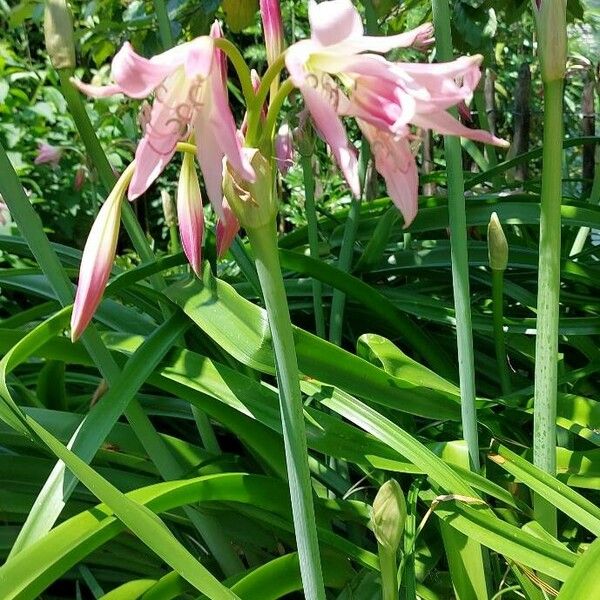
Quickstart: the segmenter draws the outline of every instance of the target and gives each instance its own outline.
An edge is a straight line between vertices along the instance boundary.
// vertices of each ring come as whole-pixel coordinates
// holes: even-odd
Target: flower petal
[[[187,78],[182,67],[172,74],[157,88],[149,119],[145,127],[145,133],[136,150],[136,169],[129,190],[128,198],[132,200],[144,193],[164,169],[176,151],[176,144],[188,134],[190,122],[194,117],[201,89],[200,84]]]
[[[229,104],[226,87],[222,79],[220,68],[213,68],[210,77],[207,104],[204,108],[209,114],[209,127],[213,129],[213,138],[221,152],[226,156],[236,172],[248,181],[253,182],[255,178],[255,173],[247,158],[243,152],[236,126]],[[206,174],[203,167],[203,174]]]
[[[349,38],[359,37],[363,35],[362,21],[358,12],[350,0],[332,0],[318,4],[314,0],[310,0],[308,11],[312,39],[324,47],[340,43]]]
[[[197,275],[201,277],[201,255],[204,227],[204,221],[203,208],[199,182],[192,154],[184,153],[177,191],[177,210],[181,239],[184,252],[193,270]]]
[[[405,137],[394,136],[384,131],[379,130],[361,120],[356,120],[369,142],[375,159],[375,168],[385,179],[387,189],[391,199],[403,215],[405,227],[409,226],[416,216],[418,208],[418,173],[416,163],[408,142]]]
[[[71,319],[71,341],[77,340],[90,322],[100,302],[114,262],[117,243],[123,194],[119,191],[113,191],[102,206],[93,224],[84,249],[81,262],[78,284]]]
[[[223,153],[220,149],[216,136],[219,132],[211,127],[206,114],[202,111],[196,120],[194,129],[197,151],[197,156],[203,176],[207,194],[210,202],[219,218],[223,218],[222,205],[223,192],[222,187]]]
[[[360,186],[358,176],[358,163],[355,149],[349,142],[343,125],[337,111],[337,105],[341,98],[345,101],[348,100],[338,88],[332,82],[332,86],[325,90],[321,82],[316,76],[306,78],[306,83],[300,87],[307,107],[312,117],[318,132],[330,147],[337,163],[355,197],[360,197]]]
[[[416,114],[411,121],[418,126],[427,129],[432,129],[439,133],[446,135],[454,135],[463,137],[484,143],[504,147],[508,147],[509,143],[501,139],[496,137],[488,131],[468,128],[461,123],[445,111],[439,111],[429,114]]]
[[[355,53],[368,51],[382,53],[386,53],[395,48],[404,48],[413,47],[417,49],[423,49],[434,42],[434,29],[432,23],[426,23],[416,28],[400,34],[388,36],[357,36],[347,40],[344,44],[345,49],[350,52]]]

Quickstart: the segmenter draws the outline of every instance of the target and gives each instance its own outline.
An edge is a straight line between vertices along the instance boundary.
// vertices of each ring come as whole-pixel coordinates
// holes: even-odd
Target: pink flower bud
[[[93,224],[84,249],[81,262],[78,285],[71,318],[71,338],[73,342],[79,338],[91,320],[101,300],[114,262],[118,238],[122,202],[134,168],[133,162],[118,181],[100,210]]]
[[[279,129],[274,141],[275,151],[275,157],[277,166],[282,175],[286,175],[290,167],[293,163],[293,137],[289,125],[285,122]]]
[[[73,184],[73,188],[77,191],[81,190],[86,180],[86,170],[84,166],[80,166],[77,170],[74,177]]]
[[[268,65],[272,64],[280,55],[283,51],[284,47],[284,38],[281,12],[279,0],[260,0],[260,9],[265,39],[265,43]]]
[[[240,225],[238,221],[225,198],[223,198],[223,203],[222,205],[224,216],[218,220],[216,230],[216,248],[218,258],[222,258],[227,251],[240,228]]]
[[[183,161],[177,191],[177,210],[181,239],[184,252],[194,272],[200,277],[201,271],[201,254],[204,230],[204,223],[203,206],[198,178],[192,154],[184,153]]]

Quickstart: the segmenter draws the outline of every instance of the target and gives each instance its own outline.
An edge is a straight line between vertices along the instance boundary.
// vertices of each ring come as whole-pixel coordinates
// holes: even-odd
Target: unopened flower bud
[[[184,153],[177,191],[177,210],[181,240],[184,252],[194,272],[199,276],[201,275],[201,253],[204,231],[204,219],[201,192],[193,155],[189,153]]]
[[[500,271],[504,271],[507,267],[508,261],[508,246],[506,238],[496,212],[493,212],[491,216],[487,231],[489,264],[491,269]]]
[[[82,164],[78,168],[75,174],[73,182],[73,187],[76,191],[80,191],[85,183],[87,174],[86,169]]]
[[[242,227],[251,229],[263,227],[275,218],[277,211],[277,202],[273,187],[274,182],[269,161],[255,148],[243,148],[251,165],[255,172],[256,178],[254,182],[248,182],[238,175],[231,167],[228,162],[224,162],[223,181],[223,188],[224,194],[230,206]]]
[[[285,122],[279,129],[274,142],[275,158],[278,169],[282,175],[286,175],[290,167],[293,163],[293,137],[289,125]]]
[[[392,479],[386,482],[379,490],[373,503],[372,516],[371,522],[374,533],[379,544],[391,552],[396,552],[401,541],[405,526],[407,511],[405,498],[402,490],[396,480]]]
[[[542,80],[546,82],[563,79],[565,75],[567,53],[566,0],[532,0],[533,10],[536,22],[538,53],[541,65],[541,72]]]
[[[52,64],[55,69],[75,68],[75,51],[73,29],[73,22],[71,12],[67,4],[66,0],[46,0],[44,14],[44,32],[46,48]]]
[[[280,55],[284,49],[284,38],[281,12],[279,0],[260,0],[260,9],[264,35],[268,64],[271,65]]]
[[[293,138],[297,145],[299,153],[303,156],[311,156],[314,152],[314,145],[315,141],[314,137],[314,133],[308,113],[306,109],[298,114],[298,125],[293,132]]]
[[[177,224],[177,217],[173,201],[171,196],[167,190],[163,188],[160,192],[162,208],[166,226],[171,227]]]
[[[98,213],[90,231],[83,253],[81,261],[78,284],[71,319],[71,339],[76,342],[91,320],[102,298],[114,262],[118,238],[122,203],[133,172],[133,165],[130,165],[118,181]]]

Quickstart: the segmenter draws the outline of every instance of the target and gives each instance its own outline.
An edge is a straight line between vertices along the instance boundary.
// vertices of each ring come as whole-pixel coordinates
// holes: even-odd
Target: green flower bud
[[[503,271],[507,268],[508,260],[508,246],[506,238],[496,212],[493,212],[491,216],[487,231],[489,264],[491,269],[496,270]]]
[[[160,192],[162,208],[166,226],[171,227],[177,225],[177,217],[172,197],[167,190],[163,188]]]
[[[567,53],[566,0],[532,0],[533,11],[535,16],[537,32],[538,54],[540,60],[542,80],[546,82],[563,79],[565,75]]]
[[[225,162],[223,176],[223,190],[225,197],[238,220],[241,226],[247,229],[255,229],[265,226],[275,218],[277,211],[277,198],[274,192],[274,180],[270,163],[256,148],[243,148],[256,174],[256,180],[252,183],[245,180],[234,171],[229,163]]]
[[[71,12],[67,4],[66,0],[46,0],[44,15],[44,27],[45,45],[54,69],[75,68],[75,51],[73,29],[73,22]]]
[[[391,552],[396,552],[401,541],[405,525],[407,512],[405,497],[400,486],[395,479],[390,479],[379,490],[375,498],[373,505],[371,522],[374,533],[379,544]]]

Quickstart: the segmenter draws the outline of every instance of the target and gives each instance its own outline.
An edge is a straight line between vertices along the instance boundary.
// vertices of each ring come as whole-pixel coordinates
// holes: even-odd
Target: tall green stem
[[[536,466],[553,475],[556,473],[556,425],[558,332],[560,276],[562,160],[563,115],[563,83],[560,79],[544,83],[544,123],[539,255],[534,398],[533,460]],[[534,497],[534,514],[537,521],[551,534],[556,535],[556,508],[537,493]]]
[[[303,172],[304,185],[305,191],[305,209],[306,213],[310,256],[318,260],[319,254],[318,223],[315,204],[315,183],[312,160],[312,155],[301,154],[300,160]],[[319,337],[325,338],[325,320],[323,307],[322,290],[322,283],[320,280],[313,278],[312,283],[316,332]]]
[[[470,299],[466,220],[461,146],[459,137],[445,136],[444,141],[448,182],[448,199],[452,270],[456,323],[463,436],[467,443],[472,469],[479,470],[480,465],[476,410],[475,401],[475,381]],[[450,27],[450,14],[448,0],[432,0],[433,17],[436,33],[436,49],[438,60],[449,61],[453,59],[452,41]]]
[[[492,300],[493,322],[493,332],[496,357],[500,379],[502,393],[507,396],[511,391],[510,373],[508,367],[504,329],[503,324],[503,306],[504,302],[503,287],[504,271],[492,268]]]
[[[310,600],[324,600],[325,596],[314,511],[311,480],[307,457],[308,453],[298,367],[292,327],[278,254],[275,220],[265,226],[247,231],[255,257],[257,270],[263,293],[269,321],[276,364],[283,434],[295,532],[300,562],[300,567],[305,596]]]

